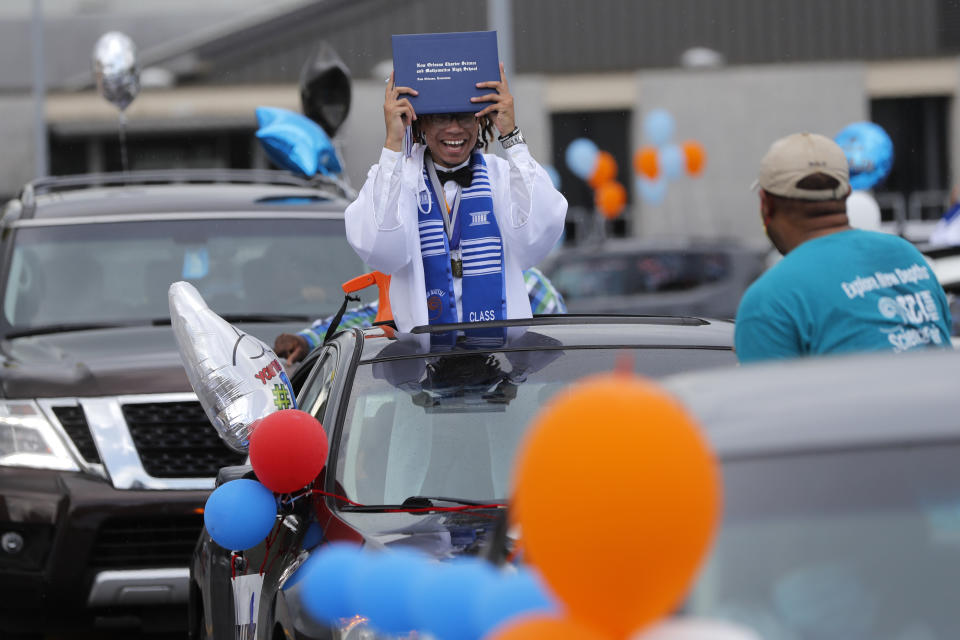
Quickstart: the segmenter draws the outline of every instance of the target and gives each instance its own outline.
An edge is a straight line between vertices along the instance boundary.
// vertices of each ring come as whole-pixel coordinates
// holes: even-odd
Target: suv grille
[[[178,402],[159,402],[122,405],[123,414],[145,470],[151,476],[159,478],[215,477],[221,467],[242,464],[247,455],[234,452],[225,445],[211,425],[199,402],[193,401]]]
[[[93,464],[101,462],[100,458],[82,408],[78,406],[59,406],[53,408],[53,412],[76,447],[86,462]]]
[[[114,568],[187,566],[203,526],[203,515],[160,515],[156,517],[114,518],[104,521],[99,530],[92,554],[91,565],[97,568]]]

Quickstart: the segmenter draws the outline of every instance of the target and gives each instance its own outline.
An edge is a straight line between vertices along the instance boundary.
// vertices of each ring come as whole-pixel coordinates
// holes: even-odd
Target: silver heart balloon
[[[125,110],[138,94],[140,89],[139,69],[136,57],[136,48],[132,40],[127,35],[114,31],[103,34],[95,45],[92,58],[94,75],[98,89],[102,96],[121,111]]]

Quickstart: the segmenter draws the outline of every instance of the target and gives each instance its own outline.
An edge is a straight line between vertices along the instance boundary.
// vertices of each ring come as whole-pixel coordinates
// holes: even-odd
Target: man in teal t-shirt
[[[921,253],[905,240],[889,234],[853,229],[849,226],[844,203],[850,192],[847,159],[838,145],[824,136],[804,133],[790,135],[775,142],[763,158],[758,180],[762,219],[769,239],[785,257],[750,286],[741,301],[736,318],[735,345],[739,361],[744,362],[818,354],[860,351],[904,351],[921,347],[950,347],[950,314],[944,291]]]

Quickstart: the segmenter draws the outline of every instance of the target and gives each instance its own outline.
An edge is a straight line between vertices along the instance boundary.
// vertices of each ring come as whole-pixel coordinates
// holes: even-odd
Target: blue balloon
[[[347,596],[355,612],[368,618],[372,627],[388,635],[404,635],[416,629],[417,622],[414,617],[411,596],[411,587],[414,582],[434,569],[438,565],[435,561],[415,551],[400,549],[368,554],[368,559],[361,563],[347,582]]]
[[[204,523],[208,532],[216,543],[228,550],[245,550],[257,545],[265,539],[274,525],[277,514],[276,500],[272,492],[259,482],[249,479],[238,479],[226,483],[216,488],[207,499],[204,510]]]
[[[302,540],[301,547],[306,550],[310,550],[317,546],[323,539],[323,528],[315,521],[309,524]]]
[[[332,143],[324,130],[317,123],[303,115],[289,110],[270,107],[257,107],[256,114],[259,128],[255,135],[273,163],[281,167],[308,177],[315,175],[319,171],[326,175],[343,172]]]
[[[586,138],[581,138],[574,139],[567,147],[565,153],[565,160],[568,167],[572,173],[585,180],[589,178],[594,169],[599,151],[597,145],[592,141]]]
[[[837,134],[835,141],[843,149],[848,161],[850,172],[850,183],[854,190],[868,190],[874,187],[887,177],[892,167],[894,156],[893,142],[883,128],[873,122],[855,122],[846,126]]]
[[[488,583],[497,581],[497,575],[492,566],[485,561],[472,558],[461,558],[436,568],[413,581],[411,588],[413,614],[417,629],[428,632],[441,640],[479,640],[480,636],[475,632],[472,615],[477,595],[488,587]]]
[[[675,123],[672,115],[664,109],[653,109],[644,117],[642,127],[644,137],[651,144],[658,147],[665,145],[671,140],[674,134],[675,127]]]
[[[637,181],[637,187],[642,199],[646,203],[656,205],[662,203],[666,195],[667,189],[667,180],[661,176],[655,180],[650,180],[640,176]]]
[[[551,165],[545,165],[544,168],[550,178],[553,185],[555,189],[559,190],[561,186],[561,180],[559,172]]]
[[[518,615],[530,613],[559,614],[561,608],[557,600],[550,594],[540,576],[532,570],[525,568],[520,568],[517,573],[503,575],[495,581],[485,584],[483,589],[477,596],[472,618],[475,630],[479,637],[485,637],[497,627]]]
[[[301,580],[300,595],[303,607],[309,616],[317,621],[331,624],[335,623],[341,618],[349,618],[356,614],[349,600],[346,589],[347,582],[359,568],[364,560],[364,554],[360,547],[354,544],[339,542],[320,547],[306,562],[303,568],[305,574]]]
[[[684,173],[686,161],[683,150],[677,144],[667,144],[659,149],[659,159],[662,172],[664,177],[668,179],[676,179],[681,177]]]

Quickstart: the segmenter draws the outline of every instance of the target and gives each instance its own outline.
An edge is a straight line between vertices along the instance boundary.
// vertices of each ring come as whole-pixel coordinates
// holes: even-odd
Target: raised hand
[[[495,92],[471,98],[471,102],[489,102],[490,104],[474,115],[479,118],[485,115],[489,115],[501,136],[512,132],[516,126],[514,108],[514,101],[509,89],[505,75],[502,61],[499,66],[500,72],[500,81],[489,81],[476,83],[477,88],[493,89]]]
[[[384,116],[386,128],[386,140],[384,146],[392,151],[401,151],[406,127],[417,119],[414,108],[408,99],[400,96],[404,94],[416,96],[418,92],[410,87],[400,86],[395,86],[394,73],[391,72],[385,94],[384,111]]]

